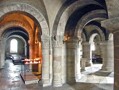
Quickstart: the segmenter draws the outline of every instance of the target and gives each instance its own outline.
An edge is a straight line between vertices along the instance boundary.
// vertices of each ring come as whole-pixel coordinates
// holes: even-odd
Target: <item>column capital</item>
[[[116,18],[107,19],[103,21],[101,21],[101,26],[105,28],[111,32],[116,32],[114,31],[119,30],[119,17],[114,17]]]
[[[72,38],[70,38],[70,39],[66,41],[68,47],[72,48],[76,48],[79,47],[79,42],[80,40],[78,38],[74,37]]]
[[[69,48],[78,48],[79,47],[79,43],[77,42],[68,42],[66,43]]]

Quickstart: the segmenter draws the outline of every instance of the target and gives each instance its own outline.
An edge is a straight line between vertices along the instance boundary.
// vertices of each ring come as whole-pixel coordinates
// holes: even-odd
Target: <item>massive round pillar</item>
[[[43,86],[47,86],[51,85],[50,80],[50,61],[49,48],[49,40],[48,39],[44,39],[43,41],[42,39],[42,80]]]
[[[58,40],[56,41],[55,39],[53,42],[53,85],[54,87],[58,87],[62,86],[62,48],[63,42]]]
[[[102,70],[107,71],[108,71],[112,72],[114,68],[114,53],[113,42],[109,40],[110,41],[105,41],[100,43],[101,50],[101,54],[103,61],[103,63]]]
[[[79,53],[78,54],[79,49],[78,51],[79,47],[79,41],[76,39],[72,39],[66,42],[67,50],[67,60],[66,65],[67,63],[66,67],[67,65],[67,83],[76,83],[74,82],[79,81],[77,80],[81,78],[80,68],[81,70],[80,65],[80,60],[78,55]]]

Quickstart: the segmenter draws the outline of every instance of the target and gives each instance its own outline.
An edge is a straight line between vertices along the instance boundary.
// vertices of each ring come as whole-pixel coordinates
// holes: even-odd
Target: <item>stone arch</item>
[[[77,1],[66,8],[66,6],[63,8],[63,12],[62,9],[60,13],[60,10],[56,17],[53,28],[52,36],[55,37],[53,39],[57,42],[61,43],[62,42],[64,36],[65,28],[66,25],[69,18],[73,12],[82,7],[87,5],[94,4],[99,5],[99,3],[96,3],[98,2],[91,0],[93,1],[86,0],[90,2],[88,4],[86,4],[86,1],[82,1],[84,0],[81,1]],[[60,76],[57,74],[61,74],[60,73],[56,74],[58,73],[54,73],[55,75],[56,76],[57,76],[56,83],[54,84],[58,84],[62,85],[61,80],[58,76]],[[75,46],[73,45],[69,45],[73,43],[73,41],[70,43],[71,42],[66,43],[68,44],[67,47],[72,49],[73,48],[69,46]],[[57,62],[57,63],[57,64],[54,65],[57,66],[57,65],[59,63],[59,64],[63,62],[58,62],[57,61],[58,61],[55,57],[54,62],[56,63]],[[73,66],[74,64],[74,62],[72,66],[69,66],[73,68],[70,70],[72,70],[74,70]],[[74,75],[73,71],[72,72],[71,77],[74,77],[73,75]],[[59,41],[59,38],[62,39],[62,40]],[[76,44],[77,46],[77,44],[75,41],[74,44]],[[65,41],[69,38],[65,38],[67,39],[63,41]],[[75,82],[74,78],[73,78],[72,82],[74,80]],[[62,68],[61,66],[60,69]],[[55,50],[55,47],[54,48]],[[70,80],[69,81],[70,83]]]
[[[113,41],[113,33],[110,33],[108,39]]]
[[[6,14],[12,12],[18,11],[27,13],[32,16],[37,20],[41,27],[42,33],[42,38],[40,39],[44,40],[46,36],[48,37],[47,40],[48,43],[50,39],[49,38],[49,27],[47,22],[45,18],[41,12],[39,10],[28,4],[22,3],[18,3],[20,4],[10,4],[6,6],[7,5],[3,5],[1,9],[0,7],[0,18]],[[23,23],[20,23],[15,21],[10,23],[9,24],[4,26],[4,27],[2,26],[1,28],[5,30],[6,29],[12,27],[20,27],[26,30],[30,29],[29,27],[25,27]],[[42,67],[43,65],[42,70],[43,68],[42,72],[43,75],[41,76],[47,76],[43,74],[47,74],[48,78],[50,78],[49,75],[51,73],[47,72],[49,73],[44,73],[48,71],[49,71],[49,58],[47,58],[47,63],[46,61],[44,61]],[[4,64],[2,60],[1,62],[3,63],[0,63],[0,67],[3,67]],[[48,53],[47,57],[49,56],[49,48],[47,48],[47,55]],[[43,82],[43,86],[45,81],[44,78],[46,77],[42,77]],[[47,44],[43,42],[42,45],[43,46],[47,46],[44,44]],[[41,49],[43,49],[42,52],[45,52],[44,48]],[[45,57],[43,53],[43,61]],[[4,57],[1,57],[1,61],[3,58]],[[48,81],[48,85],[50,82],[51,81]],[[47,66],[47,68],[45,68],[43,67]]]
[[[31,30],[31,28],[30,29],[28,25],[26,25],[26,24],[18,21],[11,21],[11,22],[6,23],[0,27],[0,37],[2,37],[3,36],[4,30],[7,30],[8,28],[12,28],[12,27],[19,27],[22,28],[27,31],[28,35],[30,35],[30,34],[32,30]],[[29,37],[31,37],[29,36]]]
[[[96,33],[95,33],[91,35],[89,41],[90,42],[92,42],[94,40],[95,36],[99,35]]]
[[[26,12],[35,17],[39,23],[41,27],[42,32],[43,30],[42,35],[44,36],[45,35],[49,36],[49,30],[47,22],[43,15],[40,13],[41,12],[37,10],[37,9],[30,5],[21,3],[19,4],[11,4],[7,6],[4,6],[3,4],[3,8],[0,9],[1,13],[0,12],[0,17],[1,17],[6,14],[13,11],[21,11]]]
[[[106,11],[102,10],[95,10],[93,11],[92,11],[83,16],[78,22],[76,28],[75,32],[75,36],[77,36],[78,37],[81,33],[83,29],[89,22],[99,20],[105,20],[107,17]]]
[[[62,7],[57,14],[54,24],[53,29],[53,34],[52,32],[53,36],[57,36],[58,35],[63,36],[64,34],[66,24],[70,16],[73,12],[79,8],[80,8],[87,5],[94,4],[101,6],[100,4],[93,0],[88,1],[90,0],[82,1],[84,0],[80,1],[77,1],[66,7],[66,6],[64,6],[65,8],[62,9]],[[86,3],[87,2],[89,3]]]
[[[85,29],[85,26],[91,22],[93,21],[97,21],[98,19],[98,21],[105,20],[107,18],[107,14],[105,10],[94,10],[90,12],[89,12],[81,17],[81,18],[78,22],[76,26],[74,36],[76,37],[80,37],[80,36],[82,33],[83,29]],[[83,58],[86,58],[90,60],[86,60],[86,65],[88,65],[86,66],[91,65],[90,58],[90,54],[91,56],[90,51],[90,46],[89,42],[84,42],[83,44],[82,42],[83,48],[84,53],[89,53],[87,55],[83,54]],[[89,48],[88,49],[88,50],[85,49]]]
[[[97,62],[97,60],[94,60],[93,57],[97,56],[97,55],[101,57],[101,53],[99,43],[101,41],[100,37],[98,33],[94,33],[92,34],[91,35],[89,40],[90,48],[90,60],[92,64],[98,63]],[[96,36],[99,40],[94,41],[94,40]],[[100,63],[102,63],[102,60],[101,62],[102,59],[100,59]],[[98,62],[99,64],[99,61]]]
[[[24,32],[25,30],[22,31],[22,30],[20,30],[21,28],[20,27],[19,28],[18,27],[14,29],[19,29],[17,31],[9,31],[9,33],[7,33],[5,32],[2,34],[2,37],[6,38],[9,37],[11,34],[18,32],[21,33],[27,37],[25,38],[23,36],[24,40],[28,40],[30,38],[28,37],[28,33],[27,32]],[[18,35],[18,36],[21,36],[21,35]],[[22,29],[24,29],[22,28]]]
[[[103,31],[102,32],[101,28],[95,25],[88,25],[85,27],[91,27],[92,31],[90,32],[89,39],[90,37],[91,35],[95,33],[97,33],[100,37],[101,41],[105,41],[105,35]],[[94,31],[96,32],[93,32]],[[89,40],[89,41],[90,41],[91,40]]]
[[[25,25],[25,24],[18,21],[12,21],[7,23],[1,26],[3,27],[0,27],[0,35],[1,39],[0,37],[1,41],[1,45],[2,44],[0,48],[2,49],[2,51],[6,52],[5,51],[4,49],[5,49],[4,45],[6,40],[3,36],[4,31],[10,28],[14,27],[18,27],[22,28],[27,31],[30,31],[30,32],[28,32],[30,36],[29,37],[30,38],[31,38],[30,40],[32,41],[32,39],[31,37],[33,36],[30,35],[31,30],[32,29],[28,27],[30,26]],[[3,60],[5,59],[4,54],[2,54],[1,57],[2,62],[3,62],[5,62]],[[4,64],[5,63],[3,63],[2,67]]]

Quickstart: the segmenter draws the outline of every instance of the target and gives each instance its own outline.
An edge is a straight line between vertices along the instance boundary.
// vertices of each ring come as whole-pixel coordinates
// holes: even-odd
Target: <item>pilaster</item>
[[[101,42],[100,44],[101,48],[101,52],[103,60],[103,63],[102,70],[113,72],[114,68],[114,54],[113,41],[109,40],[110,41]]]

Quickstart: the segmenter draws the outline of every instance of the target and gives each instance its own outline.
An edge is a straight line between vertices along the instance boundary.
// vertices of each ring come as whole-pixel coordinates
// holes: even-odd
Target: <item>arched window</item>
[[[18,41],[16,39],[12,39],[10,42],[10,53],[17,53],[18,49]]]

